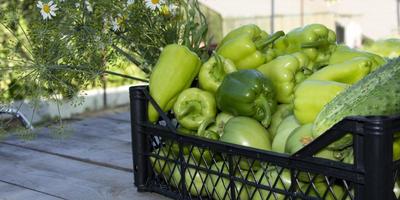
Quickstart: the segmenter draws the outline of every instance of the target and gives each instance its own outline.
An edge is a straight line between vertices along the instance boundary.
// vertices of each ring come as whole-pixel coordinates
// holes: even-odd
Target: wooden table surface
[[[60,137],[55,136],[55,130],[46,128],[35,128],[38,132],[36,139],[28,141],[19,139],[15,137],[7,138],[0,142],[0,200],[121,200],[145,200],[150,199],[161,200],[167,198],[154,193],[138,193],[133,184],[132,161],[130,131],[130,123],[129,108],[125,107],[116,110],[99,113],[87,116],[80,116],[76,119],[69,121],[64,134]]]

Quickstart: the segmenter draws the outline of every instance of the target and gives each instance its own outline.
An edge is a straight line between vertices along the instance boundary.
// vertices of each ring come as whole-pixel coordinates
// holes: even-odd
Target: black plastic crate
[[[400,131],[400,116],[347,117],[314,141],[293,155],[282,154],[250,148],[178,133],[176,129],[176,123],[170,114],[160,112],[161,119],[156,125],[147,121],[147,104],[151,103],[158,107],[150,96],[146,86],[130,87],[132,135],[132,144],[134,171],[134,182],[139,192],[155,192],[174,199],[270,199],[340,199],[373,200],[400,199],[397,188],[394,194],[395,182],[400,183],[400,161],[392,161],[393,152],[392,145],[394,137],[392,133]],[[312,156],[317,152],[346,134],[353,133],[354,164],[350,164],[319,158]]]

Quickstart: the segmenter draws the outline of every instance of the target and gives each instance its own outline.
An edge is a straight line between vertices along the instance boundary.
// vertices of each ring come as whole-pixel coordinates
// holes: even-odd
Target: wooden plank
[[[109,119],[118,120],[124,122],[130,122],[130,112],[121,112],[123,113],[116,113],[110,114],[103,116],[102,117],[102,118]],[[129,111],[130,108],[128,106],[127,111]]]
[[[26,200],[30,199],[45,200],[63,200],[63,198],[60,198],[45,194],[41,193],[42,192],[35,191],[21,187],[14,185],[5,183],[0,181],[0,200]]]
[[[63,156],[80,159],[82,161],[86,160],[87,161],[97,163],[104,165],[111,165],[128,171],[133,169],[130,135],[130,123],[95,117],[84,120],[75,122],[67,126],[67,130],[71,129],[73,133],[64,139],[54,137],[53,132],[55,131],[45,128],[40,130],[40,133],[38,133],[37,138],[31,141],[26,141],[16,138],[8,138],[4,143],[17,145],[44,152],[52,153]]]
[[[106,118],[100,117],[95,117],[93,118],[89,118],[76,122],[75,122],[69,126],[73,129],[78,130],[83,130],[87,129],[90,130],[86,133],[96,135],[102,134],[102,137],[119,140],[129,142],[131,141],[131,126],[130,121],[125,121]],[[101,128],[102,132],[97,134],[97,130],[100,130]]]
[[[68,159],[35,151],[25,149],[5,144],[0,144],[0,158],[1,162],[0,169],[0,180],[14,183],[35,190],[40,191],[70,200],[89,200],[93,199],[100,200],[120,200],[133,199],[138,200],[153,199],[159,200],[167,198],[151,193],[138,193],[133,185],[133,178],[132,173],[127,172]]]

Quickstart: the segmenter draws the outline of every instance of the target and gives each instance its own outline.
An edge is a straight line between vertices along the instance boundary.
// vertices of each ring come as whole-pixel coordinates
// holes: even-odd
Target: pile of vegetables
[[[152,96],[163,112],[173,111],[179,125],[178,132],[263,150],[292,154],[311,142],[346,116],[363,115],[388,115],[400,113],[400,60],[386,60],[379,55],[336,44],[336,34],[322,24],[312,24],[294,29],[286,34],[280,31],[270,35],[252,23],[238,28],[227,34],[207,61],[203,63],[198,56],[187,48],[176,44],[169,45],[164,48],[150,78],[149,89]],[[349,134],[315,155],[322,158],[352,163],[352,136]],[[148,117],[151,122],[156,122],[160,119],[157,110],[149,103]],[[334,185],[332,190],[337,191],[336,195],[343,195],[343,187]],[[196,163],[211,162],[211,159],[198,159],[202,156],[193,156]],[[400,148],[400,137],[396,137],[393,145],[395,150]],[[248,170],[250,166],[240,162],[241,169]],[[399,150],[394,155],[394,160],[400,159]],[[277,172],[272,170],[270,175],[277,178]],[[180,174],[174,174],[175,179],[180,180]],[[290,173],[287,182],[280,185],[290,184]],[[205,152],[202,157],[207,157]],[[221,170],[221,167],[213,166]],[[159,168],[158,173],[162,173]]]
[[[400,55],[400,39],[396,38],[387,38],[389,39],[385,39],[374,41],[375,42],[370,42],[363,46],[363,49],[370,52],[386,57],[391,58],[399,57]]]

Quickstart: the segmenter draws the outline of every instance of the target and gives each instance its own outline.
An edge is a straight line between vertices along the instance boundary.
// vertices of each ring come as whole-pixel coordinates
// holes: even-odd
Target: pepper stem
[[[333,43],[326,40],[318,40],[320,41],[309,42],[301,44],[301,48],[318,48],[328,46],[333,44]]]
[[[272,43],[279,38],[285,35],[286,34],[282,31],[278,31],[268,37],[265,41],[257,42],[256,43],[256,48],[258,49],[262,49],[266,46]]]
[[[206,129],[212,124],[215,123],[215,120],[211,118],[212,119],[207,119],[203,121],[199,127],[197,133],[197,135],[201,136],[205,136]]]
[[[215,62],[214,66],[213,66],[215,70],[212,71],[214,71],[213,75],[215,80],[219,80],[223,75],[224,71],[224,67],[223,66],[224,64],[221,57],[217,54],[214,54]]]
[[[267,99],[264,97],[260,97],[260,98],[255,100],[255,103],[260,109],[256,115],[258,116],[254,118],[256,119],[261,122],[261,123],[264,127],[268,127],[271,121],[272,111]]]
[[[263,107],[264,107],[265,114],[264,119],[261,120],[261,124],[265,127],[268,127],[269,126],[271,122],[271,118],[272,114],[270,107],[267,102]]]

